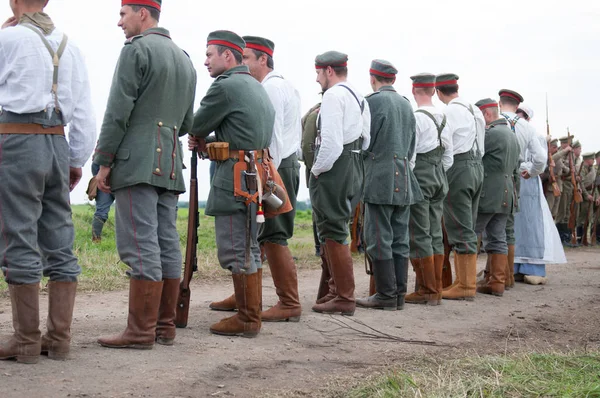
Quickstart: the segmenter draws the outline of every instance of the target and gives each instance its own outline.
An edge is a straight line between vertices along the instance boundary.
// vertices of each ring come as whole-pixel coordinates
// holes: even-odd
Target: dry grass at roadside
[[[536,353],[502,356],[471,357],[456,360],[440,361],[427,359],[408,370],[391,371],[385,374],[368,377],[364,383],[349,391],[329,393],[330,397],[368,398],[419,397],[428,398],[499,397],[600,397],[600,352],[589,353]]]
[[[114,210],[111,210],[103,231],[103,238],[101,243],[91,243],[91,224],[95,209],[94,205],[73,205],[73,220],[76,233],[74,251],[79,260],[82,269],[82,273],[79,279],[79,290],[85,292],[94,292],[118,290],[126,288],[128,283],[126,275],[127,266],[120,261],[116,248],[115,237]],[[217,257],[213,217],[205,216],[201,209],[198,250],[198,272],[194,277],[206,280],[211,280],[228,277],[230,273],[222,270],[218,263]],[[289,243],[299,269],[319,268],[319,260],[314,254],[314,244],[312,232],[311,211],[299,211],[296,216],[295,236]],[[185,254],[185,249],[187,237],[187,227],[188,209],[182,207],[178,212],[177,226],[180,236],[182,253]],[[0,294],[8,289],[2,278],[0,284]]]

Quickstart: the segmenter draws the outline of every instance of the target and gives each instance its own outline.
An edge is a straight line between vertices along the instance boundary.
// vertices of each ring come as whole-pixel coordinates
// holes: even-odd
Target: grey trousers
[[[485,231],[486,236],[484,248],[487,254],[508,254],[508,247],[506,239],[507,238],[506,231],[506,225],[509,214],[493,213],[478,213],[475,228],[476,235],[479,235]]]
[[[7,134],[0,137],[0,264],[6,280],[10,284],[30,284],[39,283],[43,275],[49,277],[51,281],[72,282],[76,281],[81,269],[73,253],[74,231],[69,196],[69,146],[64,136],[50,135],[33,135]]]
[[[262,268],[260,250],[257,239],[257,233],[251,234],[246,227],[247,221],[247,216],[245,211],[240,211],[228,216],[215,216],[215,226],[217,250],[218,259],[222,268],[230,270],[234,274],[252,274],[256,272],[258,268]],[[250,243],[249,251],[246,250],[248,239]]]
[[[163,189],[146,184],[141,184],[121,189],[114,192],[117,249],[122,261],[130,267],[128,274],[132,279],[141,280],[160,281],[164,279],[175,279],[180,278],[183,264],[180,246],[180,239],[176,227],[176,217],[178,197],[176,192]]]
[[[366,242],[366,250],[369,257],[372,261],[383,260],[389,260],[399,256],[409,258],[409,232],[410,206],[377,205],[369,203],[365,203],[365,225],[364,238]]]

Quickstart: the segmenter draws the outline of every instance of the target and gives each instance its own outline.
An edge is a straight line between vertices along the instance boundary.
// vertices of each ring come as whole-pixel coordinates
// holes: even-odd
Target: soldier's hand
[[[203,151],[201,147],[201,142],[204,142],[204,146],[205,144],[205,140],[191,135],[188,135],[188,149],[191,151],[195,149],[198,151]],[[205,152],[205,147],[204,150]]]
[[[111,168],[107,166],[100,166],[100,169],[97,175],[96,174],[96,179],[98,184],[98,188],[103,192],[107,193],[111,193],[111,188],[109,184],[109,180],[111,171]]]
[[[593,202],[594,200],[592,196],[588,194],[587,196],[587,200],[590,202]]]
[[[581,176],[577,175],[579,176],[576,176],[576,181],[581,182]]]
[[[18,23],[18,19],[14,16],[13,16],[9,18],[2,24],[2,29],[4,29],[8,27],[12,27],[17,25]]]
[[[527,170],[521,172],[521,177],[525,179],[529,179],[531,177]]]
[[[595,202],[596,206],[600,206],[600,196]]]
[[[564,149],[564,151],[568,153],[572,150],[571,146],[566,146]]]
[[[70,167],[69,174],[69,189],[71,193],[81,179],[82,175],[82,168],[78,168]]]

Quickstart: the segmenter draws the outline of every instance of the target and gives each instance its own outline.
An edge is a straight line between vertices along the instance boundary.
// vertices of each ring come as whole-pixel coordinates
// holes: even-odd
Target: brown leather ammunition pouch
[[[214,142],[206,144],[209,159],[213,161],[224,161],[230,158],[229,142]]]

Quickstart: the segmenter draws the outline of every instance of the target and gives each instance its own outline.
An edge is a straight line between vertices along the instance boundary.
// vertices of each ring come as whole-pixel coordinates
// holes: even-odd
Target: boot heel
[[[292,322],[299,322],[300,320],[300,316],[295,316],[297,317],[290,317],[285,321]]]
[[[436,299],[432,300],[428,300],[426,303],[427,306],[435,306],[439,305],[439,301]]]
[[[26,364],[37,364],[39,361],[39,355],[28,356],[26,355],[17,355],[16,358],[17,363]]]
[[[395,306],[391,307],[382,307],[384,311],[396,311],[397,307]]]
[[[354,310],[350,311],[343,311],[342,310],[341,315],[346,316],[353,316],[355,312]]]
[[[69,354],[70,353],[66,352],[48,351],[48,358],[53,360],[64,361],[68,360],[69,358]]]

